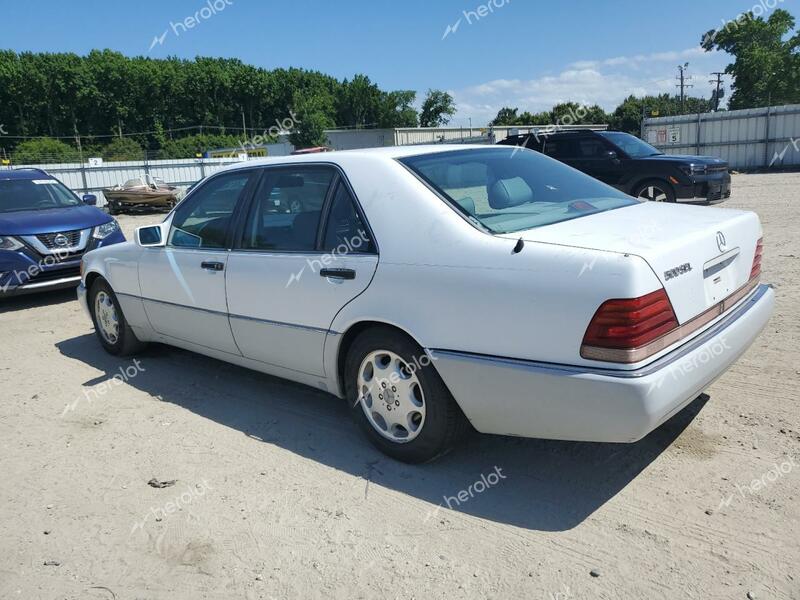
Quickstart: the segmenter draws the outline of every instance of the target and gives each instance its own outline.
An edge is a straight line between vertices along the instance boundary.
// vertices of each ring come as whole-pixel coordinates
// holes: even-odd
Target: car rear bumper
[[[775,296],[771,287],[762,284],[732,312],[701,335],[648,366],[635,371],[619,371],[538,363],[441,350],[429,350],[435,366],[465,414],[477,430],[484,433],[551,439],[602,442],[633,442],[642,438],[683,408],[726,371],[748,348],[765,326],[773,311]]]

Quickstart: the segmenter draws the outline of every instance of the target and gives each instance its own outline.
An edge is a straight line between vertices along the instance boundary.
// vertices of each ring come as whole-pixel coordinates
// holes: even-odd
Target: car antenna
[[[515,246],[512,251],[512,254],[516,254],[520,253],[523,249],[525,244],[523,239],[521,237],[517,242]]]

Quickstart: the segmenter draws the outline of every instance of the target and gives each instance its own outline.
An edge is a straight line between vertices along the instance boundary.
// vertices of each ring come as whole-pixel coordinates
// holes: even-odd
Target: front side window
[[[609,186],[554,160],[533,151],[498,146],[492,148],[463,150],[408,157],[400,160],[404,164],[469,217],[493,233],[509,233],[551,224],[636,204],[639,202]]]
[[[632,158],[641,158],[663,154],[658,149],[636,137],[630,134],[622,132],[598,132],[598,134],[615,145]]]
[[[584,138],[577,140],[577,142],[579,153],[579,157],[583,159],[595,159],[606,158],[607,156],[608,149],[602,141],[592,138]]]
[[[67,188],[57,180],[43,178],[41,179],[10,179],[0,180],[0,213],[51,209],[78,206],[83,203]]]
[[[242,242],[242,248],[248,250],[283,251],[315,251],[316,242],[323,206],[335,173],[331,167],[315,167],[274,168],[268,170],[265,182],[256,194],[249,213]]]
[[[216,176],[200,187],[177,209],[173,220],[168,242],[170,246],[189,248],[212,249],[226,249],[227,236],[235,208],[252,176],[253,171],[240,171]]]

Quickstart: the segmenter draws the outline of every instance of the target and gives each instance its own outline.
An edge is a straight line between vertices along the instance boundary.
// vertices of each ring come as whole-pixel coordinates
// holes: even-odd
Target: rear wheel
[[[138,340],[126,320],[114,292],[105,280],[99,279],[92,284],[89,294],[89,306],[98,339],[106,351],[113,355],[120,356],[127,356],[135,354],[143,350],[146,344]]]
[[[381,327],[368,330],[358,336],[350,348],[345,365],[345,387],[353,418],[374,445],[384,453],[402,462],[417,463],[429,461],[449,451],[469,427],[466,419],[425,352],[410,339],[396,330]]]
[[[634,196],[642,200],[658,202],[675,202],[676,198],[675,192],[671,185],[665,181],[659,180],[649,180],[639,185],[634,192]]]

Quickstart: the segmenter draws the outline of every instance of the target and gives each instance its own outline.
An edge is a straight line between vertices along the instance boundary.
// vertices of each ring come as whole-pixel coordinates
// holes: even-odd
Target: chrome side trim
[[[771,287],[767,285],[759,285],[755,293],[733,312],[691,341],[644,367],[634,370],[623,370],[570,365],[492,356],[444,349],[428,349],[435,361],[438,357],[445,357],[457,360],[484,362],[500,366],[529,369],[540,372],[563,376],[591,374],[624,379],[634,379],[646,376],[665,368],[672,364],[681,360],[687,355],[723,331],[741,318],[756,304],[760,301]]]
[[[77,275],[59,279],[29,284],[25,284],[16,288],[18,290],[31,290],[50,287],[53,286],[64,285],[79,282],[81,281],[81,275]]]
[[[755,277],[741,288],[722,301],[714,305],[699,315],[659,338],[642,347],[630,349],[605,348],[586,345],[581,345],[580,356],[585,359],[628,364],[639,362],[662,351],[676,343],[690,336],[726,312],[759,285],[759,277]]]
[[[276,326],[300,329],[332,335],[341,335],[341,333],[336,331],[315,327],[292,323],[261,319],[239,315],[197,307],[184,305],[170,302],[143,297],[125,293],[117,293],[117,295],[135,299],[189,310],[193,310],[224,317],[266,324]]]

